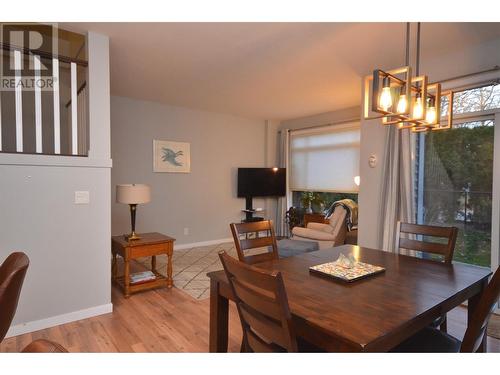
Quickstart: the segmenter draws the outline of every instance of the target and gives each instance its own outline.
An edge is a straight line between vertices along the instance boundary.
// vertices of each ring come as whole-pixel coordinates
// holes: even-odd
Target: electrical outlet
[[[89,191],[75,191],[74,199],[74,203],[77,204],[89,204],[90,202],[90,198]]]
[[[184,228],[184,235],[189,235],[189,228]]]

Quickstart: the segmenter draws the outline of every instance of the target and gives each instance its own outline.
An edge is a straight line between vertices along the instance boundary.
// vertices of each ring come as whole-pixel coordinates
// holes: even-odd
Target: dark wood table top
[[[118,243],[123,247],[130,247],[146,245],[150,245],[159,243],[163,243],[173,241],[176,239],[156,232],[151,233],[139,233],[140,239],[136,240],[129,241],[124,235],[116,236],[112,236],[112,240]]]
[[[282,272],[293,318],[300,321],[301,326],[313,326],[316,331],[322,331],[356,350],[365,351],[375,350],[380,351],[389,349],[455,306],[480,292],[485,281],[491,273],[488,269],[462,264],[447,264],[350,245],[344,245],[337,247],[304,254],[297,256],[256,264],[260,268],[271,270],[278,270]],[[387,268],[383,273],[350,283],[323,277],[309,272],[309,267],[336,260],[340,253],[347,255],[352,253],[357,260]],[[222,270],[207,274],[211,278],[227,285],[227,280]]]

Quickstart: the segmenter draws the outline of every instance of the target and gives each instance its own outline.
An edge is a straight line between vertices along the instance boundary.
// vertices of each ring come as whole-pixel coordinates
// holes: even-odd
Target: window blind
[[[358,122],[327,127],[327,128],[291,132],[290,147],[290,166],[291,170],[290,181],[291,191],[355,192],[359,190],[354,181],[354,177],[359,175],[360,131]]]

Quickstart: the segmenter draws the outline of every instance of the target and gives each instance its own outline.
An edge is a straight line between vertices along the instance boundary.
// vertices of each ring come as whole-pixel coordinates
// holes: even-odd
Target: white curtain
[[[414,170],[415,134],[408,129],[400,130],[393,126],[387,126],[386,132],[385,155],[383,162],[383,190],[381,211],[382,229],[381,248],[386,251],[395,252],[399,252],[395,245],[397,232],[397,221],[409,222],[411,223],[415,221],[414,195]],[[413,252],[403,251],[400,252],[409,255],[414,255]]]
[[[275,225],[276,235],[289,237],[289,228],[286,222],[286,212],[290,206],[289,201],[289,144],[290,140],[289,135],[290,134],[289,129],[282,129],[279,135],[278,154],[278,165],[282,168],[286,168],[286,188],[287,196],[278,198],[277,210],[276,215],[276,221]]]

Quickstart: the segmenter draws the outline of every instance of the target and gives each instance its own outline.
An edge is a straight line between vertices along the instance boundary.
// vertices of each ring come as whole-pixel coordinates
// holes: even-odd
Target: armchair
[[[292,239],[297,240],[318,242],[320,250],[344,244],[347,232],[346,219],[348,212],[343,206],[337,206],[333,212],[329,217],[329,223],[320,223],[312,222],[308,223],[306,228],[300,227],[294,227],[292,231]]]

